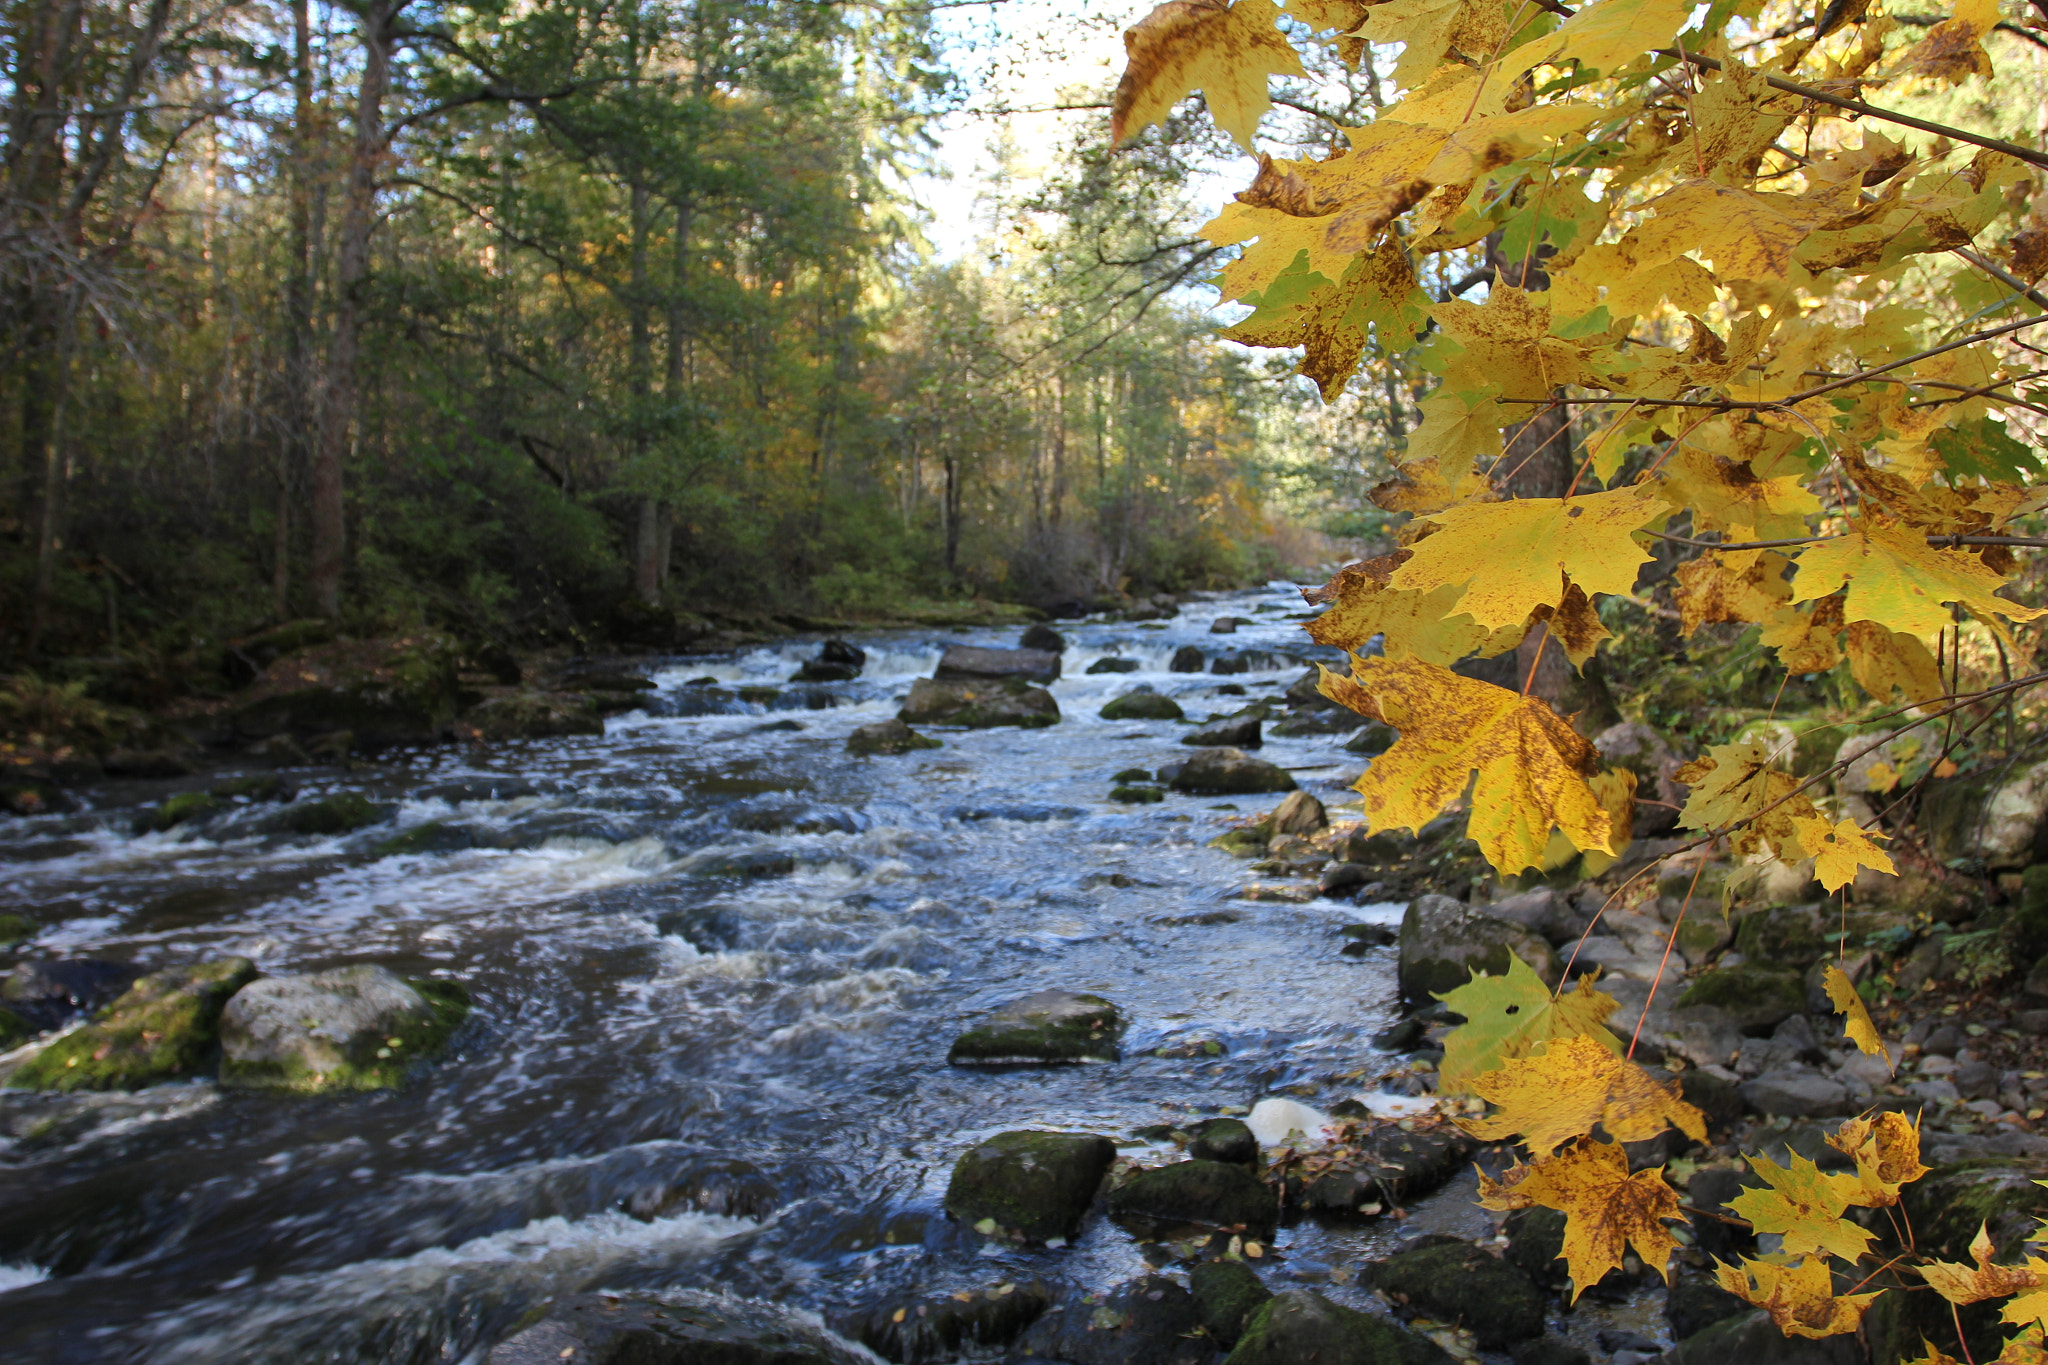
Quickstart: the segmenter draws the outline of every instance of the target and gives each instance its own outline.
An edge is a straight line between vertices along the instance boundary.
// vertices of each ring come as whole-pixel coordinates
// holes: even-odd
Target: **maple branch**
[[[2048,168],[2048,154],[2001,139],[1988,137],[1832,93],[1759,71],[1760,78],[1772,88],[1810,100],[2004,154],[2040,167]],[[1723,69],[1720,60],[1699,54],[1661,48],[1651,50],[1658,55],[1716,71]]]
[[[1704,549],[1729,550],[1770,549],[1792,547],[1849,538],[1842,536],[1816,536],[1765,541],[1733,542],[1706,541],[1651,531],[1643,531],[1648,535],[1671,542]],[[2028,548],[2048,548],[2048,538],[1952,534],[1948,535],[1927,535],[1926,540],[1931,547],[1960,548],[1964,546],[1989,546],[1998,545]]]
[[[1989,258],[1966,247],[1952,248],[1954,254],[1996,279],[2038,306],[2048,310],[2048,297],[2037,288],[2028,284]]]

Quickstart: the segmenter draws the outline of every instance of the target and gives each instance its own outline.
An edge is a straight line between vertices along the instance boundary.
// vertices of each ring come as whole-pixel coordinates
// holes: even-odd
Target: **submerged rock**
[[[1056,654],[1062,654],[1068,646],[1066,638],[1060,631],[1042,621],[1031,625],[1023,633],[1019,641],[1019,649]]]
[[[292,833],[311,836],[327,836],[345,834],[389,819],[394,808],[376,803],[361,793],[344,792],[295,804],[282,816],[281,825]]]
[[[1180,720],[1184,718],[1184,712],[1177,702],[1144,686],[1112,699],[1101,708],[1099,714],[1102,719],[1112,721],[1149,720]]]
[[[558,1299],[543,1318],[491,1350],[486,1365],[722,1365],[872,1365],[872,1356],[827,1330],[816,1315],[766,1303],[689,1290],[582,1293]]]
[[[1112,1062],[1120,1060],[1120,1040],[1126,1025],[1116,1005],[1100,996],[1048,989],[1014,1001],[994,1010],[985,1021],[957,1037],[948,1053],[948,1062],[957,1065],[995,1065]]]
[[[1399,941],[1399,982],[1402,1001],[1413,1007],[1427,1006],[1435,997],[1467,983],[1475,971],[1488,975],[1504,975],[1511,954],[1519,957],[1553,986],[1560,976],[1560,966],[1548,941],[1520,924],[1492,917],[1447,896],[1430,894],[1411,901],[1402,920]]]
[[[1107,1137],[1027,1130],[999,1133],[971,1147],[956,1160],[944,1200],[948,1215],[989,1235],[1001,1235],[1037,1242],[1074,1236],[1115,1156],[1115,1145]]]
[[[1542,1334],[1546,1307],[1543,1292],[1516,1265],[1472,1244],[1454,1242],[1399,1252],[1369,1270],[1371,1285],[1395,1301],[1407,1304],[1429,1318],[1467,1328],[1482,1350],[1499,1350],[1514,1342]]]
[[[409,981],[377,965],[357,965],[299,977],[269,978],[245,987],[230,1001],[222,1019],[222,1083],[237,1086],[314,1092],[391,1088],[401,1084],[410,1066],[439,1046],[468,1013],[468,999],[459,986],[441,981]]]
[[[901,720],[891,719],[859,727],[850,733],[846,746],[849,751],[864,754],[897,755],[914,751],[943,747],[942,742],[923,735],[912,729]]]
[[[1003,650],[951,644],[943,652],[933,675],[936,680],[998,681],[1013,680],[1041,683],[1057,681],[1062,673],[1060,653],[1030,649]]]
[[[1062,1362],[1066,1365],[1206,1365],[1214,1351],[1201,1332],[1201,1316],[1194,1298],[1185,1287],[1161,1276],[1148,1275],[1104,1293],[1085,1294],[1056,1305],[1037,1320],[1018,1343],[1011,1360]]]
[[[1217,794],[1247,794],[1296,790],[1297,784],[1285,770],[1265,760],[1251,757],[1236,748],[1203,748],[1181,766],[1172,779],[1173,788],[1187,792]]]
[[[1226,1365],[1422,1365],[1454,1365],[1454,1357],[1433,1342],[1382,1317],[1338,1305],[1318,1293],[1296,1289],[1277,1294],[1256,1313],[1227,1359]]]
[[[713,1160],[678,1177],[637,1190],[620,1202],[622,1210],[638,1220],[651,1221],[685,1210],[760,1221],[772,1214],[781,1202],[779,1191],[767,1175],[751,1163],[736,1159]]]
[[[139,969],[127,964],[95,959],[51,959],[18,964],[0,980],[0,1006],[23,1022],[30,1033],[54,1030],[78,1015],[89,1013],[120,996],[141,974]]]
[[[200,1074],[212,1058],[222,1012],[230,997],[256,977],[255,965],[243,957],[164,969],[142,977],[82,1027],[56,1039],[18,1068],[8,1082],[15,1087],[56,1091],[130,1089]]]
[[[964,1358],[980,1358],[1012,1342],[1053,1303],[1053,1288],[1040,1280],[1020,1283],[1010,1282],[950,1295],[885,1301],[827,1319],[831,1328],[896,1365],[936,1365]]]
[[[1194,1159],[1138,1172],[1112,1192],[1109,1201],[1110,1217],[1139,1236],[1156,1240],[1177,1234],[1184,1229],[1197,1228],[1240,1233],[1250,1238],[1269,1239],[1277,1229],[1278,1205],[1277,1195],[1241,1164]]]
[[[974,728],[1009,726],[1036,728],[1057,723],[1061,717],[1056,701],[1042,688],[1011,681],[966,681],[917,679],[897,719],[907,724],[948,724]]]
[[[1084,671],[1088,675],[1096,675],[1139,672],[1143,665],[1139,660],[1117,657],[1103,657],[1094,662]]]
[[[1169,671],[1177,673],[1199,673],[1205,670],[1206,656],[1200,648],[1191,644],[1179,647],[1172,656],[1169,665]]]

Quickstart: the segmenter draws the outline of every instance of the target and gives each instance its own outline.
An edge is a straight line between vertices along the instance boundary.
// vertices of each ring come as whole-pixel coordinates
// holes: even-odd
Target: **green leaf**
[[[1991,418],[1981,418],[1974,422],[1936,431],[1929,440],[1951,473],[1998,482],[2019,483],[2044,471],[2041,462],[2033,452],[2009,435],[2004,422]]]

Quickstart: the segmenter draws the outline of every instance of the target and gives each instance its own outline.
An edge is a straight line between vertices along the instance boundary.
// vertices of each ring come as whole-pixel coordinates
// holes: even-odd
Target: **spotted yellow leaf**
[[[1538,1206],[1565,1212],[1566,1222],[1560,1258],[1565,1260],[1573,1285],[1572,1301],[1622,1263],[1625,1252],[1632,1245],[1643,1262],[1669,1279],[1669,1260],[1678,1243],[1665,1222],[1682,1216],[1677,1195],[1665,1180],[1661,1166],[1630,1174],[1627,1154],[1619,1143],[1582,1138],[1560,1152],[1512,1169],[1497,1181],[1482,1177],[1482,1206],[1496,1209]]]
[[[2020,1266],[2001,1266],[1994,1263],[1995,1247],[1985,1225],[1980,1222],[1980,1228],[1968,1249],[1974,1265],[1933,1261],[1918,1268],[1925,1283],[1950,1303],[1964,1306],[1992,1298],[2006,1298],[2023,1290],[2037,1288],[2048,1282],[2048,1261],[2030,1258]],[[2025,1321],[2033,1314],[2005,1319],[2010,1322]]]
[[[1444,1057],[1438,1067],[1440,1093],[1462,1094],[1477,1077],[1502,1068],[1509,1060],[1528,1055],[1556,1037],[1588,1036],[1615,1054],[1621,1051],[1620,1042],[1603,1024],[1618,1004],[1583,976],[1575,988],[1556,995],[1524,961],[1511,954],[1504,976],[1473,974],[1472,980],[1440,996],[1446,1007],[1467,1021],[1444,1038]]]
[[[1658,1082],[1639,1066],[1611,1052],[1596,1039],[1576,1036],[1552,1040],[1539,1054],[1519,1059],[1473,1080],[1472,1091],[1499,1109],[1491,1118],[1457,1121],[1469,1132],[1489,1142],[1515,1137],[1539,1157],[1600,1127],[1617,1142],[1644,1140],[1673,1125],[1697,1140],[1705,1140],[1705,1120],[1700,1110],[1680,1099],[1675,1086]]]
[[[1213,120],[1249,151],[1258,122],[1270,106],[1268,85],[1271,75],[1305,75],[1297,53],[1277,27],[1280,10],[1270,0],[1167,0],[1124,34],[1128,63],[1114,97],[1111,134],[1118,143],[1153,123],[1164,124],[1174,105],[1193,90],[1201,89]]]
[[[1883,1111],[1870,1118],[1846,1119],[1827,1140],[1829,1145],[1851,1157],[1856,1163],[1861,1193],[1851,1202],[1866,1207],[1881,1207],[1899,1203],[1901,1187],[1927,1173],[1919,1158],[1919,1131],[1916,1121],[1894,1111]]]
[[[1853,881],[1859,868],[1866,867],[1888,875],[1896,875],[1896,870],[1890,858],[1875,846],[1872,839],[1888,837],[1881,832],[1864,830],[1853,820],[1843,820],[1832,825],[1824,817],[1792,816],[1792,820],[1799,842],[1808,855],[1816,858],[1815,874],[1830,895]]]
[[[1837,1011],[1845,1016],[1845,1035],[1867,1054],[1884,1057],[1891,1066],[1889,1054],[1864,1003],[1846,974],[1835,964],[1827,964],[1822,981],[1827,995]]]
[[[1807,1256],[1796,1264],[1789,1265],[1744,1258],[1739,1266],[1719,1263],[1715,1275],[1722,1288],[1754,1306],[1764,1309],[1787,1336],[1817,1338],[1855,1332],[1876,1293],[1836,1296],[1828,1261],[1822,1256]]]
[[[1929,638],[1953,623],[1946,604],[1954,602],[1985,618],[1998,614],[2017,622],[2033,620],[2048,613],[2048,609],[2026,607],[1995,594],[2008,580],[1965,551],[1932,548],[1921,533],[1867,522],[1847,535],[1807,546],[1798,555],[1793,601],[1806,601],[1831,594],[1847,583],[1845,621],[1874,621],[1892,631]]]
[[[1493,655],[1516,646],[1524,633],[1517,627],[1492,632],[1450,609],[1459,591],[1450,586],[1423,593],[1397,591],[1387,584],[1392,574],[1412,553],[1404,550],[1346,566],[1323,588],[1304,594],[1311,604],[1330,603],[1325,613],[1306,624],[1305,630],[1318,644],[1363,651],[1374,637],[1383,637],[1382,654],[1391,659],[1416,659],[1447,666],[1471,654]]]
[[[1859,1182],[1851,1176],[1821,1173],[1812,1161],[1795,1153],[1788,1168],[1760,1155],[1747,1158],[1752,1172],[1767,1182],[1764,1187],[1750,1187],[1728,1202],[1729,1210],[1749,1221],[1757,1234],[1781,1234],[1783,1252],[1793,1255],[1820,1252],[1853,1261],[1864,1255],[1874,1234],[1841,1217],[1860,1192]]]

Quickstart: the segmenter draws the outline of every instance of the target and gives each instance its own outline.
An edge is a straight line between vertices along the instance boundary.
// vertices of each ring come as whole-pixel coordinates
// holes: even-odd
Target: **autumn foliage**
[[[1907,24],[1863,3],[1796,11],[1751,0],[1589,0],[1287,0],[1170,0],[1130,31],[1113,132],[1129,139],[1194,91],[1248,152],[1274,75],[1298,74],[1314,44],[1349,66],[1374,59],[1400,92],[1317,160],[1260,156],[1249,183],[1202,231],[1211,244],[1237,249],[1218,286],[1252,312],[1224,334],[1250,346],[1300,348],[1300,370],[1331,398],[1375,355],[1405,354],[1439,379],[1377,504],[1408,515],[1395,552],[1347,568],[1310,599],[1328,606],[1309,634],[1352,653],[1349,676],[1324,673],[1325,694],[1400,733],[1358,784],[1373,829],[1416,828],[1463,801],[1476,844],[1504,876],[1582,856],[1596,872],[1627,845],[1635,787],[1541,698],[1452,672],[1452,664],[1538,644],[1581,668],[1607,637],[1600,602],[1630,592],[1658,540],[1683,547],[1675,600],[1685,634],[1719,622],[1753,626],[1789,676],[1847,670],[1901,731],[1943,722],[1947,744],[2040,674],[1964,694],[1956,662],[1962,645],[2018,659],[2012,627],[2044,615],[2010,596],[2020,519],[2041,509],[2040,463],[2006,419],[2043,411],[2015,387],[2042,374],[2026,330],[2048,319],[2048,194],[2039,190],[2048,154],[1886,106],[1995,73],[1983,42],[2001,18],[1992,0]],[[1658,1170],[1632,1172],[1620,1145],[1671,1126],[1698,1135],[1701,1115],[1635,1064],[1603,1023],[1614,1002],[1588,986],[1556,996],[1521,964],[1445,997],[1466,1022],[1447,1042],[1443,1082],[1493,1106],[1470,1131],[1522,1143],[1529,1159],[1485,1187],[1489,1207],[1546,1206],[1568,1214],[1565,1256],[1581,1290],[1633,1249],[1650,1266],[1667,1264],[1680,1203]],[[1784,1239],[1779,1253],[1721,1269],[1721,1284],[1802,1337],[1853,1331],[1873,1293],[1860,1292],[1871,1235],[1851,1212],[1887,1208],[1921,1171],[1915,1125],[1890,1112],[1844,1124],[1834,1140],[1857,1174],[1751,1163],[1765,1184],[1738,1201],[1743,1219]],[[1750,862],[1809,860],[1828,891],[1895,870],[1878,831],[1832,809],[1824,787],[1765,743],[1716,744],[1675,776],[1689,789],[1680,826]],[[1506,496],[1526,451],[1516,437],[1562,409],[1573,412],[1575,474],[1562,496]],[[1926,1266],[1925,1283],[1955,1303],[2036,1290],[2048,1262],[1992,1266],[1987,1246],[1977,1268]],[[1425,289],[1433,258],[1484,246],[1494,267],[1482,302]],[[1885,1048],[1852,984],[1834,969],[1825,983],[1853,1041],[1872,1054]],[[2041,1291],[2013,1301],[2014,1358],[2039,1359]],[[1985,301],[1956,323],[1912,303],[1930,296]]]

